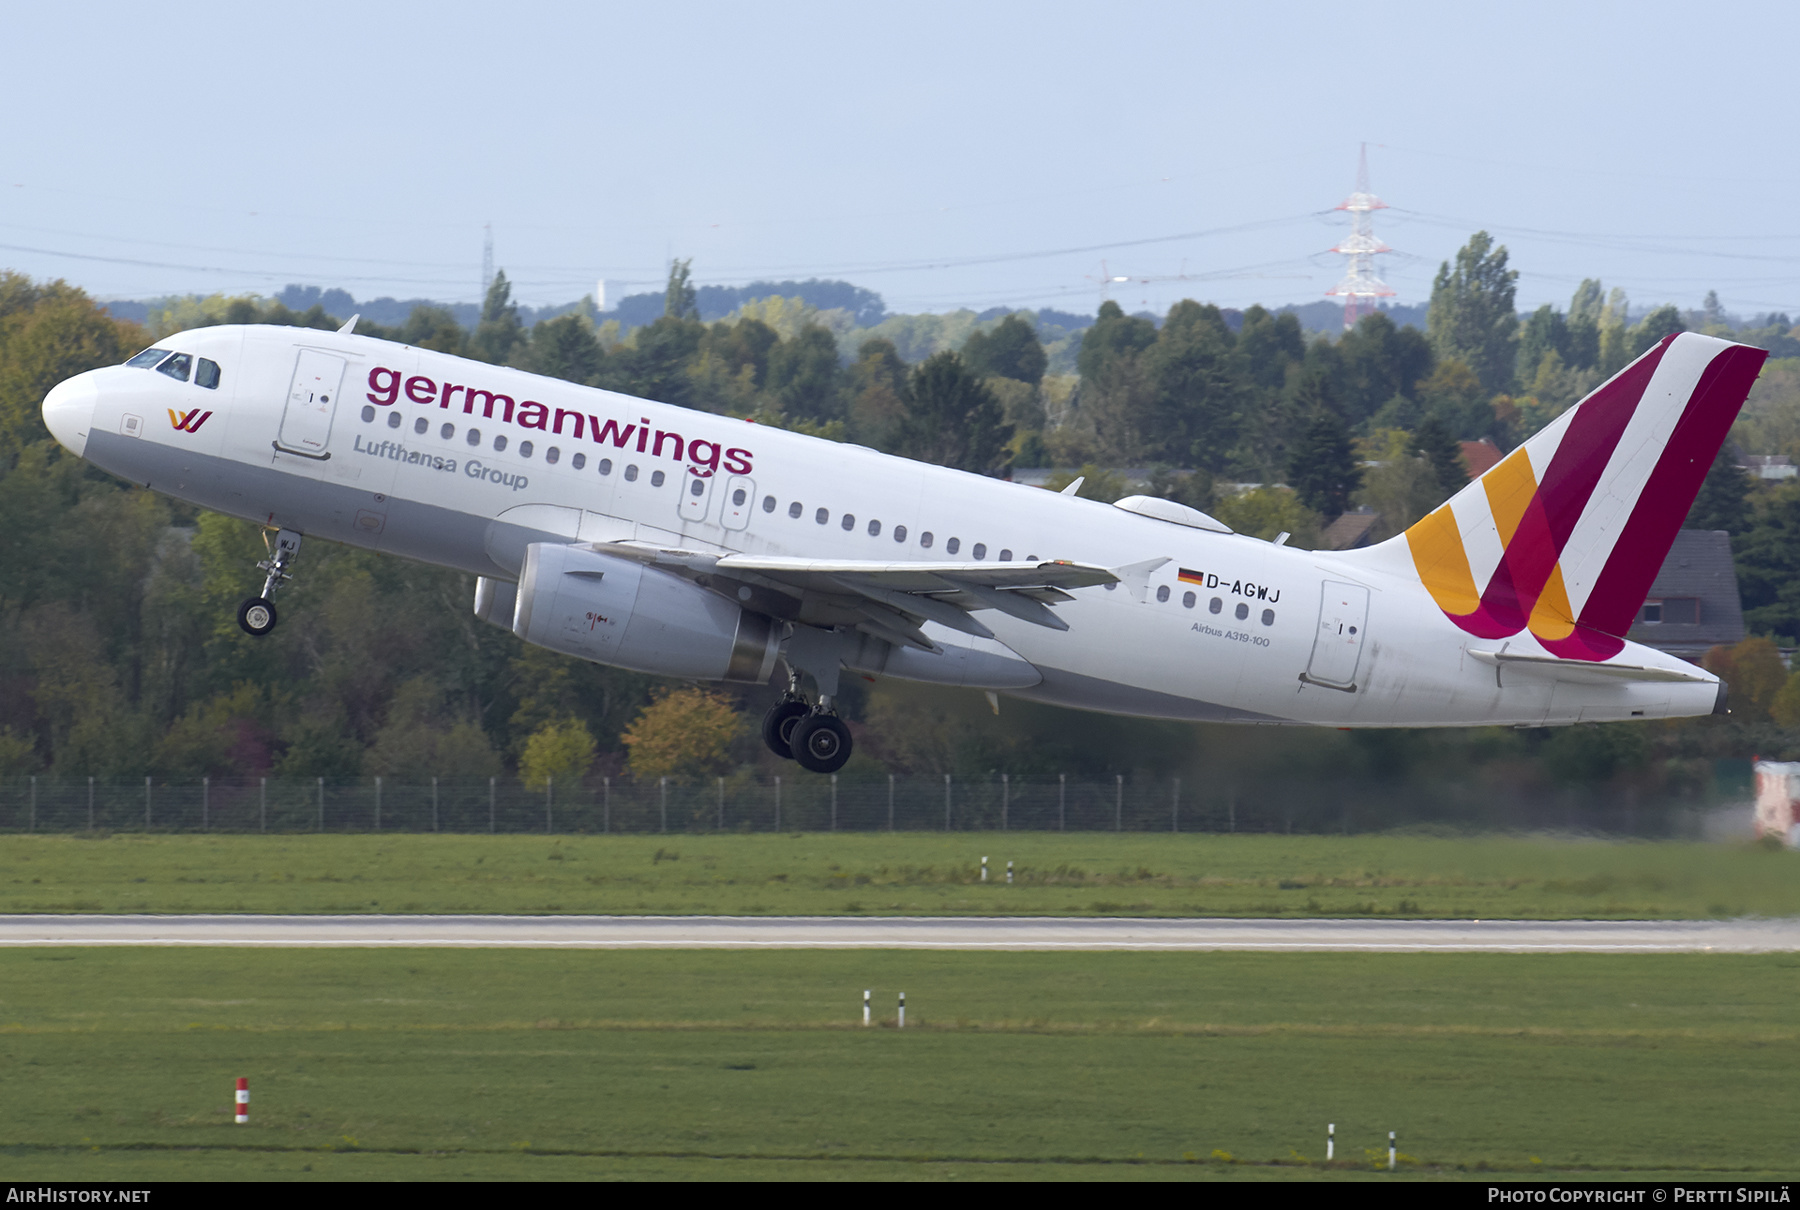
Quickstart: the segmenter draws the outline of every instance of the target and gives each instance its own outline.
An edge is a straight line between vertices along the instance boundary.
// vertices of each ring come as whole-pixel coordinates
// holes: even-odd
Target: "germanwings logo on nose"
[[[213,413],[209,411],[202,413],[198,407],[179,415],[172,409],[168,409],[168,416],[173,427],[177,430],[196,434],[200,428]]]

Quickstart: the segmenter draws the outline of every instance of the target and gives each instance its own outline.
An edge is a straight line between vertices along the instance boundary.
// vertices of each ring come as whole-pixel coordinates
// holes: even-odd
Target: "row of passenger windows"
[[[189,354],[151,347],[128,360],[125,365],[138,368],[152,368],[179,381],[187,382],[191,373],[194,384],[207,389],[217,389],[222,378],[219,364],[205,357],[196,359]]]
[[[845,513],[839,516],[839,527],[846,532],[857,529],[857,520],[854,514]],[[894,542],[903,544],[907,542],[909,531],[905,525],[894,525],[890,532]],[[944,549],[947,554],[955,555],[961,552],[962,543],[959,537],[951,537],[944,542]],[[821,507],[814,510],[813,519],[817,525],[827,525],[831,518],[830,509]],[[989,548],[985,543],[978,542],[972,546],[970,553],[975,560],[986,560]],[[800,519],[806,511],[802,502],[794,501],[788,505],[787,514],[791,519]],[[883,531],[883,522],[870,519],[866,524],[866,532],[870,537],[879,536]],[[918,534],[918,542],[921,548],[929,549],[934,545],[935,537],[929,530]],[[763,498],[761,508],[766,513],[774,513],[778,505],[777,498],[771,495]],[[1011,562],[1014,557],[1013,550],[1002,548],[996,557],[1002,562]],[[744,504],[744,493],[740,490],[734,493],[733,504],[740,507]],[[1037,561],[1038,555],[1026,555],[1026,561]]]
[[[521,458],[534,457],[535,447],[531,440],[517,442],[514,452]],[[471,446],[479,446],[482,442],[481,429],[472,427],[464,430],[464,441]],[[424,435],[431,431],[430,419],[422,416],[415,419],[412,427],[415,434]],[[497,433],[491,440],[491,448],[498,453],[509,448],[509,437]],[[543,451],[546,463],[555,464],[561,460],[562,452],[558,446],[549,446]],[[439,428],[439,437],[447,441],[456,437],[456,424],[445,422]],[[585,469],[588,459],[586,453],[576,452],[570,458],[570,465],[577,470]],[[597,471],[603,476],[612,474],[615,465],[611,459],[602,458],[597,461]],[[402,426],[403,416],[398,412],[388,412],[387,427],[397,429]],[[639,476],[639,468],[633,464],[625,466],[623,476],[626,480],[635,482]],[[666,482],[666,473],[657,469],[650,476],[651,486],[660,487]],[[361,411],[364,422],[374,422],[377,408],[366,404]]]

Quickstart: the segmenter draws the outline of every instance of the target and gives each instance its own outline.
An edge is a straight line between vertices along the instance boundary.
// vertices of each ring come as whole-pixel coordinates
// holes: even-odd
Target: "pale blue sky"
[[[1206,3],[629,4],[348,4],[311,0],[305,5],[10,5],[6,19],[9,120],[0,163],[0,265],[70,280],[102,296],[277,290],[290,280],[375,294],[467,300],[477,295],[483,222],[523,302],[563,302],[590,291],[594,280],[658,281],[669,255],[691,256],[700,282],[836,275],[883,292],[892,311],[1012,305],[1092,311],[1101,271],[1151,279],[1114,290],[1131,310],[1189,296],[1235,306],[1315,301],[1342,275],[1341,258],[1327,255],[1345,221],[1329,211],[1352,187],[1358,142],[1368,140],[1374,189],[1394,206],[1375,228],[1398,252],[1379,262],[1404,303],[1424,300],[1435,267],[1481,225],[1511,248],[1523,305],[1565,300],[1583,275],[1626,287],[1635,303],[1697,304],[1710,286],[1737,311],[1800,310],[1800,241],[1791,83],[1800,12],[1793,4],[1684,4]]]

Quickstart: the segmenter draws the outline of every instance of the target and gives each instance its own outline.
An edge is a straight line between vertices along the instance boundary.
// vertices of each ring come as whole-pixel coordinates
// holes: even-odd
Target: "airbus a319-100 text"
[[[764,684],[783,669],[787,693],[763,720],[769,747],[817,772],[841,768],[852,741],[833,704],[844,670],[990,691],[1115,714],[1231,723],[1371,727],[1538,725],[1699,715],[1723,709],[1725,686],[1703,669],[1623,639],[1766,355],[1760,350],[1686,332],[1666,338],[1402,535],[1355,552],[1303,551],[1236,533],[1200,511],[1145,495],[1098,503],[354,334],[354,320],[339,332],[224,325],[176,334],[120,366],[86,372],[54,387],[42,405],[46,426],[67,449],[118,476],[206,508],[260,523],[271,540],[264,587],[238,611],[250,634],[268,633],[305,536],[347,543],[475,574],[474,612],[526,641],[583,659],[679,678]]]

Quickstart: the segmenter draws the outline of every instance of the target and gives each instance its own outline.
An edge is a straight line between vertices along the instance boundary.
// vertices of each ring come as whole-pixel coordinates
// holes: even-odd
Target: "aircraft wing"
[[[1051,629],[1069,629],[1050,607],[1071,598],[1068,590],[1117,582],[1134,569],[1115,570],[1061,560],[1026,562],[900,562],[813,559],[699,552],[626,542],[592,544],[595,550],[641,562],[720,588],[730,584],[772,589],[793,602],[790,619],[812,625],[853,627],[888,640],[934,652],[940,649],[918,629],[927,620],[982,638],[994,638],[993,632],[971,614],[989,608]]]
[[[1596,684],[1617,683],[1621,681],[1709,683],[1715,678],[1698,668],[1688,671],[1650,666],[1560,659],[1552,657],[1470,649],[1468,654],[1478,661],[1500,670],[1518,671],[1525,674],[1578,683]]]

